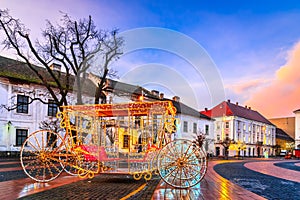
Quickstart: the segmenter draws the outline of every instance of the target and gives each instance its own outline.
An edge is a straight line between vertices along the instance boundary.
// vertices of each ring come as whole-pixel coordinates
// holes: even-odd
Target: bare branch
[[[29,30],[17,19],[15,19],[9,15],[8,10],[0,10],[0,31],[2,30],[6,37],[2,43],[5,48],[11,48],[16,50],[17,54],[26,64],[29,68],[39,79],[49,92],[51,96],[58,105],[68,105],[67,98],[69,92],[73,90],[72,85],[72,80],[76,82],[77,96],[77,103],[82,105],[82,88],[85,83],[87,70],[96,65],[95,58],[103,56],[103,63],[99,67],[99,74],[102,74],[102,80],[100,85],[104,85],[106,76],[110,75],[109,70],[109,65],[114,59],[118,59],[118,56],[122,54],[121,47],[124,44],[122,38],[117,37],[117,30],[112,31],[110,34],[101,30],[97,30],[91,17],[77,21],[70,18],[67,14],[63,13],[61,20],[61,24],[54,25],[49,21],[47,21],[45,30],[43,30],[43,43],[37,40],[34,46],[29,36]],[[63,68],[61,73],[54,72],[49,66],[51,62],[59,63]],[[33,61],[44,68],[44,71],[33,65]],[[59,95],[57,95],[53,88],[55,88],[59,91]]]

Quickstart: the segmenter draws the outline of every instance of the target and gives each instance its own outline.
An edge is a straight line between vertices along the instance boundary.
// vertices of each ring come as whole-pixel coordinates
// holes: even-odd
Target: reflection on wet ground
[[[152,199],[156,200],[169,199],[236,199],[240,200],[247,199],[297,199],[300,195],[300,173],[299,168],[300,164],[300,160],[291,160],[287,161],[283,160],[261,159],[250,159],[246,160],[210,160],[207,173],[202,181],[194,187],[187,189],[176,189],[166,184],[162,181],[148,182],[146,187],[128,199]],[[76,190],[78,190],[78,184],[81,179],[63,174],[62,176],[48,183],[36,183],[28,178],[21,178],[13,180],[3,180],[0,184],[0,199],[15,199],[20,197],[33,198],[38,196],[43,197],[42,193],[47,194],[47,198],[51,198],[52,194],[57,197],[64,197],[59,194],[62,190],[67,194],[77,194],[76,198],[83,198]],[[99,185],[97,182],[98,178],[81,182],[79,186],[87,192],[85,198],[90,194],[95,198],[98,196],[109,195],[104,183]],[[135,190],[131,183],[124,183],[127,188],[126,194]],[[115,193],[119,193],[119,188],[113,188],[111,192]],[[8,167],[17,167],[8,165],[4,163]]]

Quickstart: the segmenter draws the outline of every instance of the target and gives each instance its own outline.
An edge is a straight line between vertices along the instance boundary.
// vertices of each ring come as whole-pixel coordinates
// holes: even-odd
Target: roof
[[[19,83],[25,83],[29,84],[31,83],[36,84],[43,85],[42,82],[37,75],[30,70],[26,63],[12,59],[0,56],[0,77],[8,78],[10,82]],[[154,100],[160,100],[158,96],[154,95],[149,91],[139,86],[120,82],[110,79],[109,84],[106,90],[112,92],[122,95],[126,94],[131,95],[137,95],[135,96],[143,95],[149,99]],[[88,78],[87,78],[83,87],[82,91],[86,94],[93,96],[95,95],[96,88],[96,84]],[[56,85],[53,79],[46,70],[44,67],[34,66],[42,75],[49,83],[53,83],[53,87],[57,86]],[[66,79],[65,73],[57,71],[54,71],[60,79],[64,82],[65,77]],[[71,75],[70,79],[71,85],[71,91],[75,81],[75,77]],[[97,76],[97,78],[101,78]]]
[[[133,85],[117,81],[113,80],[109,80],[109,85],[107,91],[113,92],[116,93],[127,93],[131,95],[142,95],[145,97],[155,100],[160,100],[158,96],[153,95],[151,92],[142,87],[137,85]]]
[[[281,129],[280,128],[276,128],[276,138],[288,141],[294,142],[295,140],[291,137],[285,132]]]
[[[177,110],[177,114],[178,113],[191,116],[195,117],[204,118],[202,119],[212,120],[211,117],[208,116],[203,114],[196,110],[188,106],[183,103],[176,101],[172,100],[172,102],[174,106]]]
[[[38,76],[23,62],[8,58],[1,56],[0,57],[0,77],[8,78],[10,82],[17,83],[25,83],[29,84],[31,83],[36,84],[43,85],[42,82]],[[35,68],[52,87],[57,87],[53,79],[46,70],[45,68],[33,65],[34,69]],[[88,79],[86,79],[85,83],[82,90],[85,93],[94,96],[96,88],[96,86],[93,82]],[[61,83],[66,83],[66,74],[63,72],[58,71],[54,71],[55,75],[63,82]],[[73,86],[75,82],[75,78],[76,77],[72,76],[70,77],[71,91],[73,88]]]
[[[273,125],[273,124],[257,111],[253,110],[249,107],[243,107],[239,105],[231,103],[227,101],[223,101],[223,102],[219,104],[210,110],[201,111],[201,113],[208,116],[213,118],[217,117],[228,116],[237,116],[243,118],[260,122],[267,124]]]

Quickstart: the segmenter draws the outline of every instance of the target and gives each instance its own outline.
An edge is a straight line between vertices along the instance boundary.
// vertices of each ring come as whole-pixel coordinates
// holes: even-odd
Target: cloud
[[[299,74],[300,66],[300,42],[298,42],[289,53],[286,64],[281,67],[276,71],[275,78],[268,86],[264,87],[257,91],[253,93],[249,99],[245,103],[261,113],[265,116],[269,118],[279,117],[292,116],[293,115],[293,111],[300,108],[300,101],[299,103],[300,95],[300,72]]]
[[[246,94],[244,93],[249,93],[254,90],[256,90],[267,84],[268,84],[269,80],[260,78],[256,78],[258,79],[250,79],[246,81],[245,80],[241,81],[239,81],[235,83],[228,85],[225,86],[227,90],[228,89],[230,88],[235,93],[239,95]]]

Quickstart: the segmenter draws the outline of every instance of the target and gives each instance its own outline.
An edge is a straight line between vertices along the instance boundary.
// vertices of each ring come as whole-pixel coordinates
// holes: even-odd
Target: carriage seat
[[[146,152],[143,157],[139,158],[129,158],[128,161],[133,163],[140,162],[148,162],[149,157],[149,153],[147,152]]]
[[[117,161],[121,159],[117,157],[109,157],[106,152],[105,148],[103,146],[89,145],[80,145],[80,148],[84,151],[84,159],[87,161],[99,161],[104,162]]]

